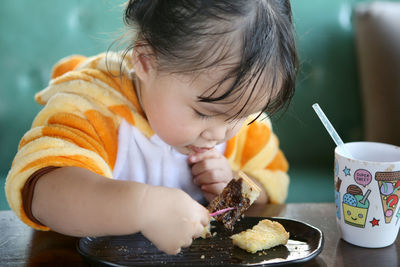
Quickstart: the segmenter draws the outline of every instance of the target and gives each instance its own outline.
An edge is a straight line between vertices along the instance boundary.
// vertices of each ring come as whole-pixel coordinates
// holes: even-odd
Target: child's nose
[[[204,139],[208,140],[217,141],[224,140],[226,136],[227,131],[227,127],[225,125],[221,124],[220,125],[216,125],[212,127],[210,127],[203,131],[201,135]]]

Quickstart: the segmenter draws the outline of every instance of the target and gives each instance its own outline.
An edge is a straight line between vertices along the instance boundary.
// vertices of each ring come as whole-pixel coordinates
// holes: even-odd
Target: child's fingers
[[[213,169],[211,170],[207,170],[200,174],[193,177],[193,182],[197,185],[201,185],[217,183],[228,183],[230,178],[228,174],[224,170],[220,169]]]
[[[198,224],[198,227],[194,235],[193,234],[193,239],[197,238],[203,235],[203,234],[205,230],[206,225]]]
[[[208,200],[206,201],[211,202],[216,196],[217,198],[217,194],[210,193],[205,191],[203,191],[203,196]]]
[[[199,204],[200,209],[196,209],[196,213],[200,216],[198,221],[197,222],[197,226],[200,227],[200,225],[202,229],[207,225],[210,223],[210,218],[208,210],[203,206],[204,205]],[[198,223],[199,222],[200,220],[200,223]]]
[[[205,160],[203,159],[212,158],[217,158],[222,156],[220,152],[216,149],[214,148],[202,153],[197,153],[189,156],[188,159],[189,164],[193,164]]]
[[[206,208],[202,207],[200,223],[201,229],[200,236],[203,232],[203,228],[209,224],[210,223],[210,219],[208,210]]]
[[[213,158],[211,159],[207,159],[192,165],[191,170],[193,176],[196,176],[208,170],[220,169],[222,167],[221,165],[223,164],[220,159]]]
[[[181,249],[179,246],[178,248],[174,247],[168,247],[162,248],[164,247],[158,247],[159,249],[163,251],[167,254],[171,255],[175,255],[179,253],[181,250]]]
[[[184,248],[189,247],[192,243],[193,239],[191,238],[187,238],[183,243],[181,247]]]
[[[215,183],[214,184],[210,184],[202,185],[200,189],[206,192],[218,195],[223,190],[226,185],[226,183]]]

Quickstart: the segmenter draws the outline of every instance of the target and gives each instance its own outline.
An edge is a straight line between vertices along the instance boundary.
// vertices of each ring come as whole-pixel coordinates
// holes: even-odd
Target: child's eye
[[[204,114],[195,109],[193,109],[196,115],[202,119],[207,119],[211,118],[211,116]]]

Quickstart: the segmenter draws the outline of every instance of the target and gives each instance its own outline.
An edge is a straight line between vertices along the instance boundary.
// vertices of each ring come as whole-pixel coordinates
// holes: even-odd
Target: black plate
[[[193,241],[192,245],[188,248],[183,249],[178,255],[168,255],[160,251],[149,241],[143,235],[138,234],[123,236],[111,236],[94,238],[90,237],[81,238],[77,245],[78,252],[92,263],[100,265],[117,266],[158,265],[164,264],[185,266],[187,265],[194,266],[204,266],[208,265],[219,266],[269,266],[308,261],[316,256],[321,252],[323,245],[323,233],[318,229],[308,224],[294,220],[282,218],[267,218],[268,219],[281,223],[290,234],[289,241],[285,246],[281,245],[271,249],[257,252],[253,254],[247,252],[233,245],[230,236],[235,233],[251,228],[261,220],[266,218],[256,217],[245,217],[236,223],[233,233],[225,230],[222,225],[216,222],[212,222],[212,232],[218,233],[211,238],[205,239],[199,238]]]

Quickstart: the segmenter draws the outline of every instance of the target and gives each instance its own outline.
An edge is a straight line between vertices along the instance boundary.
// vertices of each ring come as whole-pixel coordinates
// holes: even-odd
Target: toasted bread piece
[[[218,196],[209,204],[208,209],[210,213],[226,208],[233,207],[234,209],[220,215],[215,216],[214,219],[224,224],[225,228],[233,231],[234,225],[237,220],[250,206],[258,197],[261,191],[261,189],[248,177],[242,172],[239,172],[237,177],[231,180],[223,190],[219,196]]]
[[[286,245],[289,238],[289,234],[280,223],[266,219],[264,219],[252,228],[247,230],[231,236],[233,244],[249,252],[254,253],[260,250],[268,249],[280,245]]]

